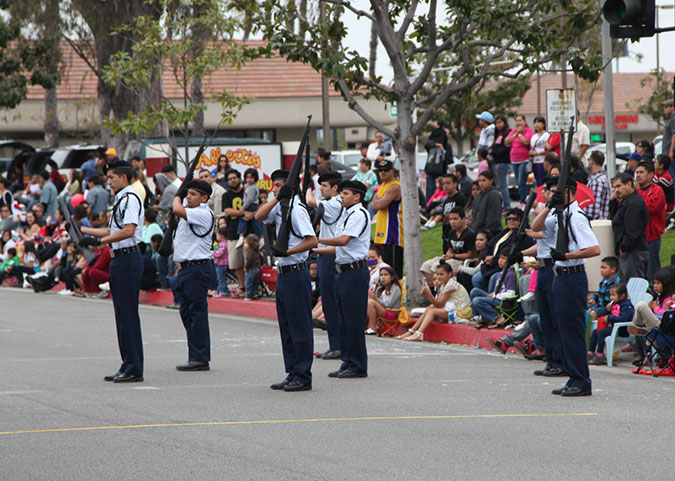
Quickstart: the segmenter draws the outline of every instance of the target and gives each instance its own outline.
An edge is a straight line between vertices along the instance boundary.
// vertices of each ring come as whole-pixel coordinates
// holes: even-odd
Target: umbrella
[[[579,207],[583,209],[590,205],[595,204],[595,200],[593,191],[586,185],[581,183],[577,183],[577,189],[575,198],[578,203]],[[543,203],[542,193],[543,185],[538,187],[537,188],[537,202]]]

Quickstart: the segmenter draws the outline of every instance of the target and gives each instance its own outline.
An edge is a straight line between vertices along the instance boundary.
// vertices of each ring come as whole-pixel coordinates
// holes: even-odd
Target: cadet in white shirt
[[[341,326],[342,322],[335,291],[337,272],[335,265],[335,252],[319,256],[317,264],[322,306],[326,322],[326,326],[329,342],[329,348],[326,352],[315,354],[318,359],[341,359]],[[327,238],[338,237],[339,221],[344,210],[339,194],[339,187],[343,177],[337,172],[329,172],[320,176],[318,180],[323,200],[317,202],[310,187],[307,191],[306,196],[308,208],[318,208],[320,213],[320,227],[319,236]],[[319,247],[326,247],[320,244]]]
[[[208,316],[208,302],[207,295],[209,287],[214,282],[215,272],[212,259],[212,235],[215,224],[215,216],[207,205],[212,189],[210,184],[203,180],[192,180],[187,186],[187,192],[183,201],[183,193],[179,191],[174,199],[172,208],[175,216],[179,219],[174,240],[174,250],[173,257],[179,268],[175,289],[176,298],[180,307],[180,315],[186,331],[188,346],[188,362],[175,367],[180,371],[202,371],[209,370],[210,354],[210,338]]]
[[[143,381],[143,351],[139,312],[138,313],[140,286],[143,268],[143,258],[138,246],[142,239],[142,229],[144,221],[144,213],[142,201],[130,185],[133,178],[133,169],[127,162],[116,160],[107,164],[104,170],[107,176],[109,185],[115,194],[112,214],[108,228],[82,228],[82,233],[93,237],[83,238],[78,245],[85,247],[91,247],[109,243],[112,248],[109,278],[117,328],[118,343],[123,363],[116,374],[103,377],[105,381],[111,381],[115,383],[138,382]]]
[[[288,170],[276,170],[271,175],[274,185],[273,191],[275,198],[260,206],[256,214],[256,220],[267,223],[274,222],[278,236],[282,223],[289,222],[289,233],[288,250],[284,252],[273,251],[278,261],[278,277],[276,287],[276,304],[285,368],[287,376],[283,381],[269,386],[275,390],[283,390],[289,392],[311,390],[312,384],[311,368],[313,359],[313,336],[311,316],[311,282],[307,263],[308,251],[317,246],[317,240],[306,206],[302,205],[299,198],[286,183],[289,174]],[[290,199],[289,209],[287,219],[283,218],[280,202],[285,199]]]
[[[328,377],[347,378],[360,378],[367,377],[367,355],[364,328],[367,311],[369,280],[369,271],[367,265],[367,256],[370,244],[370,216],[361,204],[367,190],[362,182],[347,180],[340,184],[342,203],[345,209],[340,220],[337,235],[332,238],[320,238],[319,243],[333,247],[336,255],[336,266],[338,273],[336,281],[336,291],[339,309],[342,316],[341,346],[342,350],[341,357],[343,362],[339,370],[330,373]],[[319,253],[324,254],[330,252],[332,248],[326,247],[315,250]]]

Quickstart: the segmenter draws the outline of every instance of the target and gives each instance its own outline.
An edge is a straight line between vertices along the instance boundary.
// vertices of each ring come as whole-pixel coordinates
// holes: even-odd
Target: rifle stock
[[[167,257],[172,253],[174,233],[178,223],[178,220],[175,215],[171,212],[167,228],[159,248],[157,252],[162,256]],[[200,158],[206,147],[206,138],[205,138],[196,155],[188,167],[185,178],[177,192],[177,194],[182,192],[190,181],[192,181],[194,173]]]
[[[71,217],[65,197],[62,197],[58,199],[60,209],[68,226],[68,232],[71,238],[75,243],[77,248],[82,254],[88,264],[97,257],[94,251],[88,248],[79,247],[78,243],[83,237],[83,236],[79,228]]]
[[[300,145],[286,183],[295,193],[300,185],[299,176],[302,165],[303,153],[308,142],[310,126],[312,116],[309,114],[307,123],[303,133]],[[288,249],[290,231],[288,219],[289,209],[289,205],[292,199],[284,199],[280,202],[282,219],[279,231],[275,245],[275,250],[286,252]]]

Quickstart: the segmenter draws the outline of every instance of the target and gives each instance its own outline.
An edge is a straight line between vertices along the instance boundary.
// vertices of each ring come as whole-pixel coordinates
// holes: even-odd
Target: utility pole
[[[328,151],[332,150],[331,145],[331,136],[330,115],[329,110],[328,79],[322,71],[321,76],[322,106],[322,118],[323,140],[323,148]],[[320,19],[322,26],[325,21],[326,12],[325,11],[325,3],[320,1]]]
[[[610,180],[616,175],[616,161],[615,140],[614,123],[615,117],[614,108],[613,85],[612,58],[612,44],[610,34],[610,24],[603,16],[601,28],[602,54],[602,59],[604,66],[604,77],[603,79],[604,97],[605,129],[606,137],[606,166],[607,174]],[[600,0],[601,9],[604,1]]]

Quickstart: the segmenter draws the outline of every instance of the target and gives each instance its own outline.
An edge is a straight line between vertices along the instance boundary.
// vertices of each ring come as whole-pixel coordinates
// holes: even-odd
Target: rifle
[[[566,147],[563,153],[563,158],[561,168],[561,172],[557,186],[557,191],[562,192],[564,197],[570,170],[570,160],[572,144],[572,140],[574,129],[574,116],[572,116]],[[556,250],[564,252],[568,252],[569,248],[569,242],[568,233],[564,226],[563,212],[565,205],[564,199],[563,201],[563,205],[555,206],[558,225],[556,244]]]
[[[287,253],[290,233],[289,218],[289,205],[292,199],[284,199],[280,202],[282,219],[276,242],[271,251],[276,254]],[[302,165],[302,156],[308,141],[311,120],[312,116],[309,114],[307,123],[304,130],[300,145],[286,183],[295,193],[299,186],[299,176]]]
[[[75,243],[76,247],[82,254],[89,265],[96,257],[96,254],[92,249],[79,247],[78,243],[83,237],[80,229],[78,225],[76,225],[70,214],[67,203],[64,196],[59,199],[59,207],[63,215],[68,227],[66,227],[71,238]]]
[[[306,204],[306,191],[313,185],[310,172],[310,144],[311,143],[307,142],[306,146],[304,168],[304,173],[302,187],[300,195],[302,202]]]
[[[520,224],[516,231],[514,241],[512,245],[511,252],[503,269],[499,280],[495,289],[495,296],[500,290],[507,272],[515,263],[513,257],[514,252],[525,236],[525,232],[528,221],[529,214],[536,199],[537,193],[535,189],[531,189]]]
[[[174,234],[178,224],[178,218],[171,212],[167,228],[159,248],[157,252],[162,256],[167,257],[172,253],[173,241]],[[187,186],[192,179],[199,160],[206,147],[206,137],[198,150],[196,155],[188,167],[185,177],[177,193],[184,200],[187,190]]]

